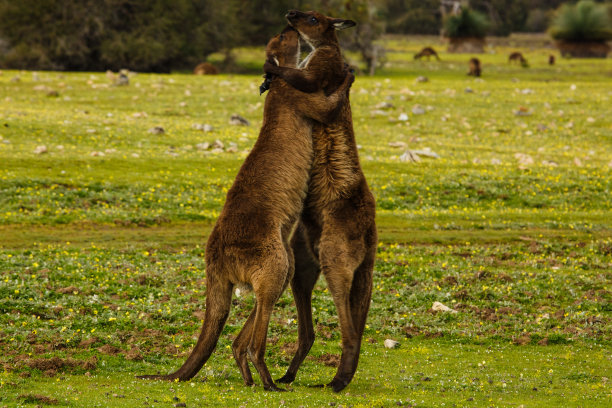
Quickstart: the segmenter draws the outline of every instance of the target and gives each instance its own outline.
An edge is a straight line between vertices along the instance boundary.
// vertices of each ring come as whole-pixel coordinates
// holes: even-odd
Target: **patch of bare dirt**
[[[63,294],[67,294],[77,292],[77,294],[80,290],[76,287],[74,286],[71,286],[62,288],[56,290],[57,293]]]
[[[94,344],[100,341],[100,339],[96,337],[93,337],[88,339],[84,339],[79,343],[78,347],[81,348],[89,349]]]
[[[282,353],[288,355],[293,355],[297,352],[298,346],[296,342],[290,342],[288,343],[282,344],[280,347]]]
[[[34,404],[55,405],[59,403],[59,401],[53,398],[42,395],[36,394],[23,394],[18,396],[18,399],[23,400],[24,403],[29,404]]]
[[[77,360],[70,357],[67,358],[53,357],[51,358],[29,359],[24,361],[25,366],[42,371],[49,376],[54,376],[57,372],[75,369],[94,370],[97,366],[97,358],[93,357],[88,360]]]
[[[340,360],[340,356],[339,356],[335,354],[326,353],[316,358],[315,359],[315,360],[322,363],[327,366],[332,367],[338,367]]]
[[[134,347],[125,353],[125,357],[127,360],[134,361],[142,361],[143,357],[139,349],[140,348]]]
[[[516,345],[525,345],[530,343],[531,341],[531,336],[528,334],[518,337],[513,339],[513,343]]]
[[[103,346],[102,346],[97,349],[100,353],[113,356],[116,355],[122,351],[118,348],[114,346],[107,344]]]

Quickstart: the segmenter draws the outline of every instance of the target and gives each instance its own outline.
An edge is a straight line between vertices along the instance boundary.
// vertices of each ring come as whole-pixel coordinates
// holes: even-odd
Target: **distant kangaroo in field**
[[[213,65],[207,62],[202,62],[195,67],[193,71],[194,75],[214,75],[218,74],[218,69]]]
[[[473,76],[480,77],[481,75],[481,64],[479,59],[477,58],[471,58],[469,61],[469,71],[467,75],[471,75]]]
[[[419,59],[419,60],[424,57],[427,57],[428,60],[430,60],[430,57],[433,56],[439,61],[440,61],[440,59],[437,53],[433,48],[429,47],[425,47],[418,53],[413,56],[415,60]]]
[[[327,98],[323,92],[303,94],[278,78],[271,80],[269,93],[265,100],[263,124],[257,141],[240,169],[232,186],[227,194],[225,205],[209,237],[206,249],[206,274],[207,290],[204,322],[196,345],[184,364],[173,374],[140,376],[147,379],[187,380],[195,376],[213,352],[229,313],[234,285],[245,284],[251,286],[255,294],[255,307],[233,343],[233,354],[246,385],[253,385],[253,380],[248,363],[249,358],[257,370],[266,390],[282,390],[274,384],[264,360],[268,325],[273,306],[293,276],[294,260],[290,239],[300,215],[306,195],[313,158],[312,119],[325,123],[331,121],[348,99],[348,91],[355,76],[342,70],[338,75],[344,75],[337,90]],[[299,54],[299,38],[296,31],[288,27],[283,33],[271,39],[266,49],[267,57],[282,66],[296,66]]]
[[[298,313],[298,349],[286,373],[278,382],[291,383],[314,342],[311,301],[313,288],[321,272],[325,276],[337,310],[342,337],[342,356],[335,376],[329,384],[336,393],[350,384],[357,368],[361,342],[371,298],[373,271],[377,242],[377,233],[375,223],[375,202],[360,166],[353,128],[350,104],[346,102],[335,122],[325,125],[315,125],[313,129],[314,161],[300,224],[292,240],[295,257],[295,273],[291,285]],[[266,62],[265,71],[279,76],[301,91],[312,92],[322,89],[329,95],[342,79],[344,63],[335,30],[351,27],[356,24],[349,20],[331,18],[316,12],[289,11],[286,18],[313,50],[300,65],[304,69],[280,68]]]
[[[520,52],[514,52],[509,55],[508,61],[509,63],[516,62],[522,66],[524,67],[528,67],[528,62]]]
[[[552,66],[553,65],[555,64],[555,56],[551,54],[548,59],[548,64]]]

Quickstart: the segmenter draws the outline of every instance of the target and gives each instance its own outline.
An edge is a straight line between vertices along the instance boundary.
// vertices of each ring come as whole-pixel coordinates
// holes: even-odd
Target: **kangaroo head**
[[[303,12],[295,10],[291,10],[286,14],[286,18],[291,26],[298,31],[300,35],[311,47],[316,48],[324,44],[337,44],[338,42],[335,30],[342,30],[357,25],[354,21],[350,20],[340,19],[328,17],[315,11]]]
[[[300,53],[299,38],[299,34],[291,26],[287,26],[281,33],[273,37],[268,43],[266,49],[266,56],[268,60],[273,61],[279,66],[296,67]]]

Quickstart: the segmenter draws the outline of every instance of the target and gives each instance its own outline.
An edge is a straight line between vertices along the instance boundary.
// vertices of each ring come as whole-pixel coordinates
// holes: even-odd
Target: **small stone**
[[[502,164],[502,161],[501,160],[496,158],[492,158],[491,160],[491,164],[494,165],[498,165]]]
[[[392,103],[388,102],[381,102],[374,107],[377,109],[392,109],[395,107]]]
[[[425,83],[429,81],[428,77],[424,76],[418,76],[415,81],[415,82],[420,83]]]
[[[409,150],[406,150],[399,158],[400,162],[420,162],[421,158],[416,154]]]
[[[233,114],[230,119],[229,123],[230,125],[249,126],[250,122],[248,120],[241,116],[237,114]]]
[[[424,147],[423,149],[419,150],[413,150],[412,152],[420,156],[423,156],[435,159],[441,158],[440,157],[437,153],[433,151],[428,147]]]
[[[433,303],[432,308],[433,311],[445,312],[449,312],[454,314],[459,312],[455,311],[457,310],[452,309],[445,305],[440,302],[437,302],[437,301]]]
[[[519,169],[524,169],[528,166],[534,163],[534,159],[529,155],[521,153],[517,153],[513,156],[519,161]]]
[[[391,339],[386,339],[384,342],[384,347],[390,349],[396,348],[399,344],[400,343],[396,341]]]
[[[210,143],[206,142],[201,143],[195,145],[196,149],[201,150],[208,150],[210,146]]]
[[[423,108],[419,105],[415,105],[412,109],[412,113],[416,115],[420,115],[425,114],[425,109]]]
[[[464,91],[466,93],[472,93],[474,92],[472,88],[468,87],[466,87]]]
[[[398,118],[399,121],[408,121],[408,115],[405,113],[401,113]]]
[[[522,106],[521,106],[513,113],[517,116],[528,116],[532,115],[532,113],[530,109],[526,107]]]
[[[383,110],[377,109],[375,110],[373,110],[369,113],[373,116],[385,116],[389,114],[389,113]]]
[[[389,142],[388,145],[393,148],[404,148],[408,145],[404,142],[400,141],[397,141],[393,142]]]
[[[48,153],[48,149],[47,146],[43,145],[39,145],[41,146],[37,146],[34,151],[35,154],[44,154]]]
[[[99,151],[94,151],[90,153],[90,156],[95,157],[101,157],[106,155],[103,152]]]
[[[211,147],[214,149],[224,149],[224,145],[223,142],[217,139],[215,142],[213,142]]]
[[[155,126],[155,127],[149,129],[148,132],[152,134],[157,134],[155,135],[163,134],[165,133],[165,129],[163,127],[159,126]]]

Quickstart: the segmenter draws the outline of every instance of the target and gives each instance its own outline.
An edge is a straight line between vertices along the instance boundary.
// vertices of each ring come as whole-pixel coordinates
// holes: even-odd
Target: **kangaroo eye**
[[[283,41],[284,40],[284,36],[282,33],[280,36],[280,40]]]
[[[318,23],[318,21],[315,17],[311,17],[310,19],[310,23],[313,24],[313,25]]]

